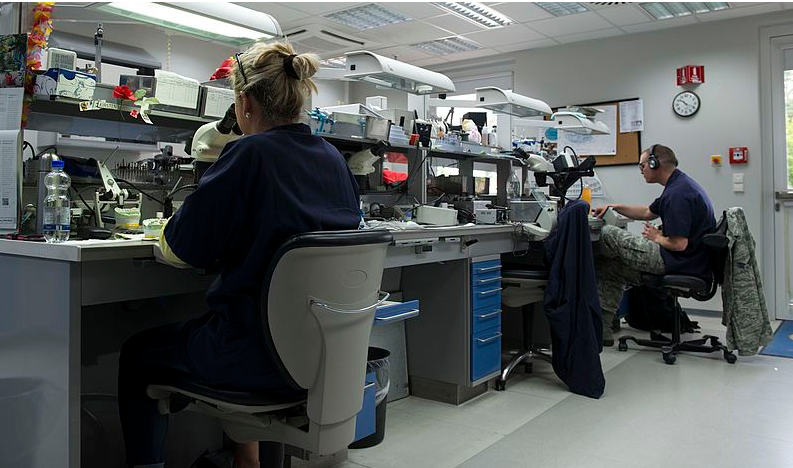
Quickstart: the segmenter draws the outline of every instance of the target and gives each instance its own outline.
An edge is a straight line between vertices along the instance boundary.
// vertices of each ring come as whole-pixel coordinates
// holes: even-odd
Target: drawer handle
[[[372,309],[375,309],[383,304],[387,301],[391,294],[380,290],[378,294],[384,294],[384,297],[376,302],[376,303],[366,307],[357,309],[340,309],[336,308],[314,299],[310,299],[310,305],[312,306],[316,305],[317,306],[325,309],[332,312],[339,313],[351,314],[364,313]]]
[[[477,267],[476,272],[480,273],[492,271],[499,270],[502,268],[501,265],[497,265],[495,266],[482,268],[478,268]]]
[[[376,317],[375,320],[380,322],[387,323],[403,318],[417,316],[421,310],[417,309],[412,309],[410,311],[395,315],[386,317]]]
[[[481,344],[485,344],[493,341],[501,337],[502,335],[500,332],[495,335],[489,338],[485,339],[477,338],[477,341]]]
[[[476,316],[480,319],[486,319],[497,315],[501,313],[503,311],[501,309],[494,311],[494,312],[482,315],[478,315]]]
[[[486,291],[478,292],[478,295],[483,296],[495,293],[503,290],[504,289],[501,287]]]
[[[495,277],[487,279],[477,280],[477,281],[480,285],[488,283],[502,280],[502,277],[500,276],[496,277]]]
[[[374,386],[376,382],[372,382],[370,383],[365,385],[364,390],[365,391],[370,388]]]

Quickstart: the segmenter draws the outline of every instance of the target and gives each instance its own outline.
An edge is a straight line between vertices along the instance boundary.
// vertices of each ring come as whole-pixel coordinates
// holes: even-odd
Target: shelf
[[[430,152],[438,157],[445,157],[451,159],[469,159],[494,162],[503,161],[507,161],[511,163],[518,163],[519,165],[523,165],[522,161],[511,155],[507,154],[491,154],[475,153],[459,151],[452,151],[437,149],[431,149]]]
[[[78,135],[111,138],[142,143],[175,142],[186,142],[201,125],[216,120],[201,117],[154,110],[148,113],[154,125],[145,124],[141,118],[133,119],[128,113],[135,107],[127,105],[122,106],[121,110],[101,109],[81,112],[78,107],[80,100],[56,96],[49,98],[37,96],[33,102],[28,120],[28,129]]]

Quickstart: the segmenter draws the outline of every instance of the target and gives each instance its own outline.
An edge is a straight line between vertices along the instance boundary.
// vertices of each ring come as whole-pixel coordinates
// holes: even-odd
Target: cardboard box
[[[49,69],[43,74],[37,75],[34,90],[34,94],[45,96],[60,96],[83,100],[90,100],[93,98],[96,85],[96,76],[89,74],[72,70],[60,69]]]

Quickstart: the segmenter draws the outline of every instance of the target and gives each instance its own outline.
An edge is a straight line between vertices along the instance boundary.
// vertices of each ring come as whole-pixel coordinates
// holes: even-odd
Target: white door
[[[761,78],[766,86],[764,113],[770,109],[770,145],[770,156],[763,160],[765,209],[765,241],[770,241],[764,248],[764,264],[769,311],[779,319],[793,320],[793,26],[768,28],[767,46],[764,50],[768,75],[761,69]],[[769,132],[764,130],[764,139],[769,136]],[[764,61],[761,55],[761,68]]]

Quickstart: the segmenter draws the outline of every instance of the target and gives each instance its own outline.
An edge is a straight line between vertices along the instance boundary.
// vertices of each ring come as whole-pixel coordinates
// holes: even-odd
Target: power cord
[[[116,178],[115,180],[118,182],[127,184],[128,185],[136,190],[150,199],[159,203],[163,206],[165,206],[165,202],[151,195],[130,182],[124,179]]]

